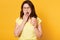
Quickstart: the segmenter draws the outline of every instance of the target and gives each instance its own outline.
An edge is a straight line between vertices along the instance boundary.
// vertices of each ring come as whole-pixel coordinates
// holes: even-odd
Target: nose
[[[25,10],[28,14],[28,8],[27,8]]]

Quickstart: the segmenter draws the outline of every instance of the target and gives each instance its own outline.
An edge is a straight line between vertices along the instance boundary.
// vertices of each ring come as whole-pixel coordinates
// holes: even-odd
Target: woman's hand
[[[38,23],[36,18],[32,17],[31,22],[31,23],[34,27],[35,28],[39,27],[38,26]]]
[[[37,19],[33,17],[31,21],[32,25],[34,26],[34,30],[38,39],[40,39],[42,37],[42,33],[41,24],[38,24]]]
[[[26,22],[27,22],[27,21],[29,17],[29,13],[28,12],[24,15],[23,16],[23,21]]]

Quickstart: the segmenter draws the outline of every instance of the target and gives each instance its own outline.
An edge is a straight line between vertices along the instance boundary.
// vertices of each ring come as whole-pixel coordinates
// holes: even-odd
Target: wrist
[[[36,27],[34,27],[34,29],[39,29]]]
[[[34,28],[38,28],[38,25],[35,25]]]
[[[27,22],[24,21],[21,23],[25,24]]]

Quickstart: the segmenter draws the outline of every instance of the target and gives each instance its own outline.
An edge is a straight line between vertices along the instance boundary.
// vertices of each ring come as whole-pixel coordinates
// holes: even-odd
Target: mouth
[[[28,14],[29,14],[29,12],[25,13]]]
[[[25,13],[28,15],[29,15],[29,12]]]

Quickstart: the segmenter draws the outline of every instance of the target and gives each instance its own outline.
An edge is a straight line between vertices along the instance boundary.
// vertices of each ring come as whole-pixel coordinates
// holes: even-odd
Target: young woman
[[[36,40],[41,37],[42,33],[41,26],[41,20],[37,17],[34,6],[31,1],[27,1],[29,0],[25,1],[22,3],[20,15],[21,16],[16,19],[16,24],[15,31],[14,32],[15,36],[19,38],[19,40]]]

